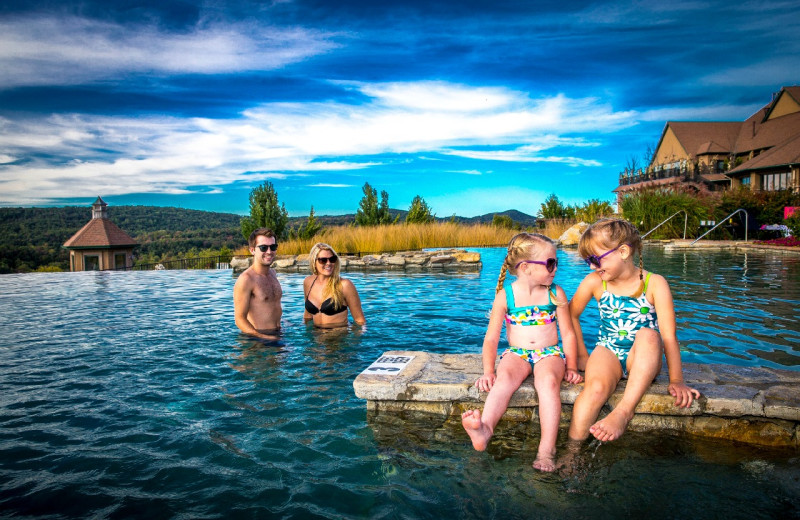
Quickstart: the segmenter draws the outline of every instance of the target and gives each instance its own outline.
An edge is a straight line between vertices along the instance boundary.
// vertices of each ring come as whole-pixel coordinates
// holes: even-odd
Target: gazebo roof
[[[133,247],[138,245],[131,237],[107,218],[93,218],[69,239],[64,243],[63,247],[67,249],[77,249],[90,248],[99,249],[117,247]]]

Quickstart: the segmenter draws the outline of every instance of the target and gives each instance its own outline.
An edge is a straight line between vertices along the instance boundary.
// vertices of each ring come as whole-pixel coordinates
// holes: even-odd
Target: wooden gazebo
[[[62,245],[70,251],[70,271],[106,270],[130,268],[133,262],[132,252],[138,244],[126,233],[107,218],[107,205],[99,196],[92,206],[92,219]]]

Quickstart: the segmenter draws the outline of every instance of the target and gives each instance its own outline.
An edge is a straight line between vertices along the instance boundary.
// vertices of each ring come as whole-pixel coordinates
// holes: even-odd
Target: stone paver
[[[698,389],[702,395],[687,409],[674,407],[674,398],[667,393],[668,379],[666,368],[662,371],[640,403],[629,429],[639,431],[655,431],[662,430],[768,446],[800,447],[800,372],[754,367],[741,367],[726,365],[684,363],[684,378],[687,384]],[[413,411],[445,415],[455,415],[471,407],[480,407],[488,394],[476,390],[472,383],[483,373],[480,354],[439,354],[416,351],[386,351],[383,356],[415,356],[401,372],[395,375],[362,372],[354,381],[355,396],[367,400],[368,409],[386,412]],[[537,402],[532,378],[528,378],[514,395],[505,418],[511,420],[530,420]],[[573,385],[563,382],[560,395],[565,411],[569,411],[583,385]],[[625,385],[623,380],[606,405],[610,410],[620,401]]]

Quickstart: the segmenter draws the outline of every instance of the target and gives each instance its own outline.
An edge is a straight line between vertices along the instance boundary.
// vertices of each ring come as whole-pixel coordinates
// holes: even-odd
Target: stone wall
[[[800,372],[753,367],[685,363],[683,367],[685,382],[703,394],[687,409],[674,407],[674,398],[667,393],[669,379],[665,368],[643,398],[629,427],[633,431],[668,431],[766,446],[800,448]],[[470,408],[482,407],[487,394],[476,389],[472,384],[482,373],[481,355],[477,354],[438,354],[416,351],[388,351],[381,357],[414,357],[401,371],[391,372],[391,366],[374,371],[365,370],[353,381],[356,397],[367,400],[367,407],[373,413],[393,413],[413,411],[452,417]],[[528,378],[513,396],[505,420],[535,421],[537,401],[532,378]],[[571,406],[583,386],[564,383],[560,389],[563,406],[562,427],[566,428],[571,414]],[[626,384],[623,380],[607,403],[606,410],[612,409],[620,400]]]
[[[482,265],[480,253],[471,252],[461,249],[448,249],[432,251],[409,251],[359,256],[340,255],[341,268],[343,272],[350,271],[393,270],[414,272],[433,271],[480,272]],[[279,255],[273,263],[273,268],[280,272],[293,272],[310,273],[308,253],[300,255]],[[235,277],[252,264],[252,257],[237,256],[231,262]]]

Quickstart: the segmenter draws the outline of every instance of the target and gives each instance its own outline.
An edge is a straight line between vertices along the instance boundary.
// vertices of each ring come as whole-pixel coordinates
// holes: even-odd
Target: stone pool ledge
[[[693,239],[685,240],[646,240],[645,243],[650,244],[663,245],[666,251],[695,250],[720,251],[763,251],[778,252],[790,255],[800,255],[800,247],[791,247],[766,244],[756,244],[752,239],[748,241],[718,240],[701,240],[695,243]]]
[[[684,363],[685,382],[703,394],[688,410],[673,406],[674,398],[667,393],[668,377],[665,367],[642,400],[629,427],[633,431],[664,431],[773,447],[800,448],[800,372],[773,369],[725,365]],[[371,372],[372,366],[356,377],[353,384],[356,396],[367,401],[368,410],[379,413],[418,412],[441,415],[446,418],[459,415],[468,408],[482,407],[487,394],[476,389],[472,384],[482,373],[481,356],[477,354],[438,354],[419,351],[386,351],[380,359],[389,361],[413,357],[399,372]],[[515,421],[534,421],[537,401],[532,378],[528,378],[514,395],[504,419]],[[562,409],[562,428],[567,426],[571,413],[571,406],[583,385],[572,385],[564,382],[561,389]],[[623,381],[605,407],[610,410],[620,401],[625,382]]]
[[[340,255],[341,271],[382,271],[391,270],[415,272],[426,271],[445,272],[480,272],[482,265],[480,253],[467,251],[462,249],[449,249],[432,251],[407,251],[359,256],[351,255]],[[308,253],[300,255],[279,255],[273,263],[272,267],[279,272],[297,272],[310,273]],[[233,276],[237,276],[252,264],[252,256],[237,256],[232,259]]]

